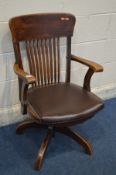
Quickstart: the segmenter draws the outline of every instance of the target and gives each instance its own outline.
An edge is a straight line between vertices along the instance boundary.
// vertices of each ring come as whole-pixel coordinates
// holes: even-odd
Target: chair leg
[[[69,128],[68,127],[64,127],[62,128],[56,128],[56,131],[64,134],[70,137],[79,143],[83,146],[87,154],[91,155],[92,153],[92,146],[91,145],[84,137],[77,133],[73,131]]]
[[[24,121],[17,126],[16,131],[17,134],[22,134],[23,130],[24,130],[30,127],[42,127],[42,125],[39,125],[35,120],[31,119],[26,119],[28,120]]]
[[[44,157],[46,151],[51,138],[53,135],[53,129],[49,129],[46,136],[45,137],[40,147],[36,158],[34,168],[35,166],[35,170],[40,170],[41,169]]]

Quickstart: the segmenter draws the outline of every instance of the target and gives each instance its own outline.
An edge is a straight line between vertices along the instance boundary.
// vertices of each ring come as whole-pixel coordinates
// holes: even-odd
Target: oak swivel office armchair
[[[60,13],[50,13],[46,14],[36,14],[20,16],[12,18],[9,22],[9,25],[11,30],[14,49],[16,61],[14,65],[14,72],[18,75],[19,85],[19,98],[21,103],[22,113],[24,114],[29,113],[32,119],[24,121],[17,127],[16,132],[21,133],[25,129],[32,126],[39,127],[47,127],[47,133],[39,149],[35,162],[35,169],[38,170],[41,168],[44,156],[49,142],[55,132],[59,132],[67,135],[79,143],[83,146],[87,154],[92,154],[92,147],[90,143],[84,138],[79,134],[71,130],[70,126],[78,124],[84,122],[94,116],[97,112],[103,108],[103,103],[101,99],[95,95],[90,91],[90,81],[92,76],[94,72],[102,72],[103,70],[102,66],[96,63],[77,56],[72,55],[71,50],[71,38],[73,35],[73,31],[75,23],[75,18],[72,14]],[[83,88],[77,85],[70,82],[71,67],[71,62],[80,63],[86,65],[88,69],[84,79]],[[60,45],[60,41],[62,37],[66,38],[66,75],[65,82],[60,82],[60,66],[61,62]],[[23,41],[23,49],[25,49],[29,67],[29,72],[25,72],[23,65],[23,56],[21,51],[22,47],[20,47]]]

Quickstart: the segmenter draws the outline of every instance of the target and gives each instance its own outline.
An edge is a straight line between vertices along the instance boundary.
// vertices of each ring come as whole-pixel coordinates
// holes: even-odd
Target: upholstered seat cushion
[[[32,108],[35,113],[36,113],[39,120],[44,123],[49,124],[72,122],[75,121],[80,122],[85,120],[91,117],[99,110],[103,107],[103,103],[102,100],[92,93],[85,90],[81,87],[70,83],[71,84],[65,83],[60,83],[60,84],[34,88],[28,92],[28,102]]]

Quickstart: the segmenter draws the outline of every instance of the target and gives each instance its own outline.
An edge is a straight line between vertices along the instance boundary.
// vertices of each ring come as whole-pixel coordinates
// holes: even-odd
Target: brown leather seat
[[[83,88],[74,84],[70,83],[62,83],[55,85],[51,85],[43,87],[34,88],[28,92],[28,103],[32,106],[33,110],[37,115],[38,120],[42,121],[42,123],[49,124],[66,123],[75,121],[84,121],[88,118],[92,117],[94,113],[100,109],[103,105],[103,103],[101,99],[92,93],[83,89]]]

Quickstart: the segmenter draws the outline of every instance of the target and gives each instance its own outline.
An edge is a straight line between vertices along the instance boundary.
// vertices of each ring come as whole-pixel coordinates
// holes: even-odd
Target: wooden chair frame
[[[88,70],[86,74],[84,79],[83,88],[88,91],[90,91],[91,90],[90,85],[92,75],[96,72],[102,72],[104,68],[100,65],[94,62],[81,57],[72,55],[71,52],[71,38],[73,34],[73,30],[75,22],[75,18],[73,15],[69,14],[62,13],[60,14],[55,13],[53,14],[42,14],[26,15],[18,17],[12,18],[9,23],[12,34],[14,50],[15,54],[16,62],[14,65],[14,70],[17,75],[18,75],[19,83],[19,97],[21,104],[22,112],[23,114],[30,113],[32,117],[32,119],[27,121],[22,122],[17,128],[16,131],[18,134],[21,134],[23,130],[29,127],[47,127],[48,129],[47,135],[44,138],[37,155],[35,162],[35,169],[38,170],[41,168],[45,152],[50,141],[50,140],[54,134],[55,131],[58,132],[62,133],[67,135],[79,143],[83,146],[87,154],[91,155],[92,151],[92,147],[90,143],[82,136],[71,130],[68,126],[55,124],[45,125],[39,121],[37,119],[37,114],[33,110],[30,105],[28,107],[27,105],[27,101],[28,89],[30,85],[35,86],[36,86],[37,82],[37,78],[34,74],[28,73],[24,71],[22,61],[19,42],[26,40],[27,47],[32,47],[29,45],[31,39],[44,39],[48,38],[53,37],[66,37],[67,39],[67,52],[66,61],[67,59],[66,68],[66,82],[70,84],[70,80],[71,62],[74,61],[80,63],[88,67]],[[58,69],[58,83],[57,81],[58,84],[60,80],[59,67]],[[55,21],[56,18],[56,22],[57,21],[54,26],[54,23],[48,23],[48,21]],[[56,76],[56,71],[54,67],[54,76]],[[84,121],[84,120],[79,119],[81,120],[76,123],[80,123]],[[54,80],[53,84],[57,83],[56,82],[55,77]],[[43,25],[44,25],[43,29],[41,29],[42,24]],[[69,126],[75,123],[71,122]],[[47,26],[51,24],[51,28]],[[48,29],[47,34],[46,32],[46,28]],[[60,19],[60,22],[57,20]],[[54,63],[55,65],[55,61],[54,59]],[[52,84],[52,80],[50,80],[51,82]],[[46,78],[45,75],[44,78]],[[29,29],[27,28],[30,27]],[[46,84],[46,79],[45,82]],[[49,76],[48,79],[49,80]]]

